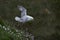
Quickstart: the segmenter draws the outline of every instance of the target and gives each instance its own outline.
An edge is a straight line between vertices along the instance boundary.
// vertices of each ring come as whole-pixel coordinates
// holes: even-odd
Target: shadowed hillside
[[[0,0],[0,16],[6,23],[7,21],[7,25],[9,25],[15,27],[20,30],[21,29],[26,30],[24,29],[28,28],[28,31],[35,36],[35,40],[60,40],[60,0]],[[22,13],[18,10],[17,5],[21,5],[25,7],[27,10],[28,15],[30,15],[34,17],[34,21],[30,22],[28,22],[24,24],[17,22],[14,20],[15,16],[20,16],[20,13]]]

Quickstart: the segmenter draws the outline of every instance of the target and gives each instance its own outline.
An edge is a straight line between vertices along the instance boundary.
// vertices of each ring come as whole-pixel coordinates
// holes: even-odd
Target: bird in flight
[[[16,16],[15,19],[16,21],[24,23],[30,21],[32,21],[34,18],[31,16],[27,15],[27,9],[22,6],[17,6],[19,10],[20,12],[21,10],[21,17]]]

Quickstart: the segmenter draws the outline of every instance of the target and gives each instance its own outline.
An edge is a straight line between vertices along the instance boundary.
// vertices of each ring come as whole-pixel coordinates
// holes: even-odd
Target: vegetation
[[[0,40],[24,40],[25,35],[24,37],[25,33],[24,35],[24,31],[20,30],[17,30],[16,28],[5,25],[0,24]],[[3,23],[2,21],[1,23]]]

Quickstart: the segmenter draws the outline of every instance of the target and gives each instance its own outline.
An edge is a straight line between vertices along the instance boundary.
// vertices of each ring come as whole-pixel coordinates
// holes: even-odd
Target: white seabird
[[[18,6],[18,7],[21,12],[21,17],[16,16],[15,19],[16,21],[24,23],[30,21],[34,19],[32,16],[27,15],[27,10],[22,6]]]

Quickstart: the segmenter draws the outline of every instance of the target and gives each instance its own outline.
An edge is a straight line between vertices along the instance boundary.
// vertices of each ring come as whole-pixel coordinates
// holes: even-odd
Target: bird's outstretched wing
[[[27,15],[26,11],[28,11],[22,6],[18,6],[18,7],[21,12],[21,17],[25,16],[26,15]]]

